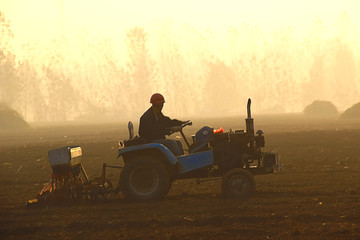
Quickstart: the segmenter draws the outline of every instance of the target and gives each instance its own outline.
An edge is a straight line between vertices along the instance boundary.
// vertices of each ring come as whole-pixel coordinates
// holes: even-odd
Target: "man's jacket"
[[[179,126],[183,123],[181,121],[174,119],[173,120],[168,117],[163,115],[161,111],[159,114],[158,119],[156,119],[155,115],[151,107],[141,116],[140,120],[139,133],[141,139],[147,142],[150,142],[157,139],[164,139],[165,135],[169,135],[170,133],[170,128],[174,126]]]

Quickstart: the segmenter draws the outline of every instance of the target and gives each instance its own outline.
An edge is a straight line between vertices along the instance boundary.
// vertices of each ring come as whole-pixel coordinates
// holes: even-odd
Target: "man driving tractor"
[[[177,156],[183,154],[183,151],[181,142],[177,140],[166,139],[165,135],[169,135],[172,133],[177,132],[181,130],[181,125],[185,122],[174,119],[170,119],[169,117],[163,115],[162,110],[165,100],[163,96],[159,93],[156,93],[151,96],[150,103],[153,105],[141,116],[140,120],[139,133],[141,140],[148,143],[160,143],[164,145],[168,148]]]

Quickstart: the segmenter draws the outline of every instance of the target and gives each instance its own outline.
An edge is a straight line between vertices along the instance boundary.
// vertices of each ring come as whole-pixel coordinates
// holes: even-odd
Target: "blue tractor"
[[[270,152],[262,152],[261,148],[265,146],[265,142],[262,130],[259,130],[254,134],[254,122],[251,116],[251,99],[249,99],[247,105],[246,130],[239,130],[224,132],[222,128],[217,130],[209,126],[204,126],[192,136],[192,141],[190,144],[182,130],[180,132],[187,147],[185,155],[182,148],[182,154],[177,156],[167,147],[160,143],[150,143],[142,144],[138,137],[134,137],[132,123],[129,122],[129,140],[120,141],[117,158],[122,160],[122,169],[119,182],[119,190],[121,190],[126,198],[133,200],[154,200],[163,198],[169,191],[173,181],[180,179],[186,179],[193,178],[198,180],[202,178],[222,179],[222,191],[225,197],[234,198],[245,199],[251,196],[255,189],[255,184],[254,175],[274,173],[280,170],[280,159],[276,153]],[[183,128],[192,124],[189,120],[181,126]],[[181,147],[179,140],[176,145]]]

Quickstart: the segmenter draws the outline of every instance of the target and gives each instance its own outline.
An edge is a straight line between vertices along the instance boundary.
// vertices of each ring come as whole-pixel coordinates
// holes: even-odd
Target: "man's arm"
[[[172,132],[176,132],[181,130],[181,126],[183,122],[176,119],[170,119],[169,117],[162,115],[161,118],[161,124],[163,128],[163,130],[166,135],[170,135]]]
[[[162,125],[169,128],[172,127],[177,126],[181,126],[183,122],[179,120],[175,119],[170,119],[169,117],[162,115]]]

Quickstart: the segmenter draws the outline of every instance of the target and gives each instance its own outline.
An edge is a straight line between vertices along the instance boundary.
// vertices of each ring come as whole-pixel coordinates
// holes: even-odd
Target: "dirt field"
[[[0,132],[0,239],[207,239],[360,239],[360,121],[356,122],[308,120],[296,115],[255,117],[255,129],[261,129],[265,132],[266,150],[277,150],[285,167],[283,173],[260,176],[256,176],[257,188],[255,196],[245,201],[222,198],[220,181],[202,183],[198,186],[193,179],[174,182],[169,194],[164,200],[150,203],[133,203],[125,201],[121,194],[110,200],[99,200],[88,203],[64,204],[32,209],[25,208],[26,201],[35,197],[50,177],[51,169],[48,161],[47,152],[52,149],[68,145],[81,145],[83,149],[83,164],[90,177],[99,176],[103,162],[116,164],[117,140],[127,138],[126,123],[50,125],[34,124],[34,129],[20,133]],[[228,118],[226,119],[213,119],[207,122],[215,127],[238,129],[245,129],[243,118]],[[194,125],[184,130],[188,137],[205,124],[204,120],[193,119]],[[113,184],[117,185],[119,170],[111,170],[108,175]]]

